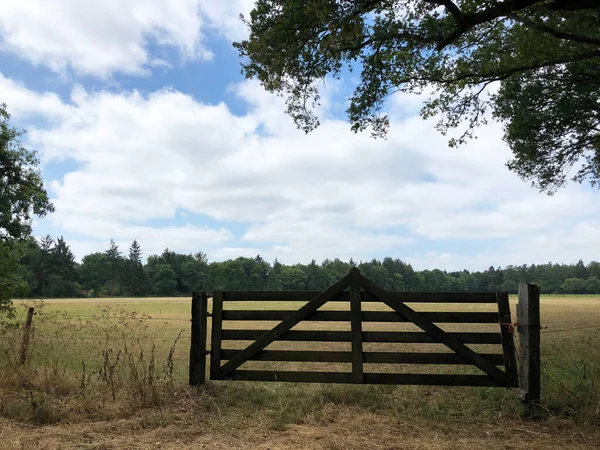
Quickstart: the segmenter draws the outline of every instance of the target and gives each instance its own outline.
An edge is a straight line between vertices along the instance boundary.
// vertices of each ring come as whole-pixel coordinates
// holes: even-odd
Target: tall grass
[[[110,410],[133,411],[140,408],[154,407],[163,408],[169,401],[175,387],[173,359],[181,337],[181,332],[165,347],[163,340],[159,344],[156,330],[149,322],[149,317],[122,310],[101,309],[91,320],[84,320],[61,311],[47,311],[43,304],[37,304],[25,365],[20,363],[17,351],[24,333],[19,320],[8,317],[3,318],[0,332],[0,415],[16,419],[44,423],[60,420],[66,413],[81,412],[93,415],[100,415]]]
[[[209,421],[215,429],[234,430],[242,423],[257,421],[273,429],[281,429],[292,423],[331,421],[337,407],[363,413],[385,414],[397,418],[417,417],[441,427],[458,419],[474,423],[503,417],[516,419],[526,417],[515,390],[492,388],[458,388],[411,386],[368,386],[233,382],[211,383],[199,389],[188,389],[186,375],[187,344],[182,341],[182,332],[146,315],[115,308],[102,307],[92,316],[83,317],[49,309],[41,303],[37,305],[26,363],[19,364],[18,353],[23,333],[23,314],[0,320],[0,416],[38,424],[78,418],[115,418],[150,410],[159,413],[160,417],[175,416],[183,411],[196,419]],[[594,329],[542,335],[543,408],[547,418],[565,418],[575,423],[600,424],[600,334]]]

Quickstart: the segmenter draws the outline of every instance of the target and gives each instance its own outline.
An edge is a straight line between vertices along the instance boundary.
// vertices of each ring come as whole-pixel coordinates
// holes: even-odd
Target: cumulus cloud
[[[31,0],[26,2],[0,1],[0,49],[27,60],[33,64],[48,67],[53,71],[65,75],[70,68],[77,74],[90,75],[106,78],[116,72],[137,75],[147,74],[153,66],[169,66],[170,62],[158,57],[149,49],[153,46],[175,49],[183,59],[210,59],[214,56],[206,44],[207,34],[212,30],[230,39],[244,37],[245,29],[238,17],[240,13],[247,13],[252,5],[252,1],[238,0],[227,2],[208,0],[141,0],[97,1],[93,2],[76,0]]]
[[[246,115],[236,115],[224,104],[207,105],[175,90],[161,90],[147,94],[134,91],[92,93],[76,87],[67,103],[48,93],[36,93],[1,77],[0,85],[29,106],[16,109],[23,118],[36,114],[56,118],[44,126],[30,127],[29,139],[46,161],[70,159],[76,161],[78,168],[51,183],[56,211],[50,218],[55,227],[84,236],[82,249],[113,237],[120,243],[135,237],[157,252],[162,245],[181,251],[208,250],[212,259],[257,254],[291,263],[333,257],[368,259],[379,253],[409,259],[419,268],[436,264],[446,268],[477,267],[549,258],[555,260],[584,256],[600,250],[598,240],[568,241],[571,232],[590,235],[598,228],[598,210],[591,192],[574,184],[551,198],[536,192],[503,167],[510,154],[501,141],[501,130],[496,125],[480,130],[481,138],[460,149],[447,149],[446,140],[416,115],[392,115],[391,132],[386,140],[372,140],[367,134],[352,134],[347,123],[327,116],[318,130],[308,135],[296,130],[284,114],[281,99],[266,94],[255,82],[244,82],[233,89],[250,108]],[[217,223],[237,224],[244,231],[237,235],[225,226],[204,226],[205,221],[196,218],[183,225],[172,225],[181,212]],[[426,242],[429,248],[458,241],[464,245],[460,252],[422,253],[419,243]],[[468,243],[485,242],[494,250],[478,253],[470,250]],[[526,243],[537,241],[541,251],[534,256]],[[168,229],[154,224],[156,220],[169,224]],[[574,228],[574,223],[589,224],[585,229]]]

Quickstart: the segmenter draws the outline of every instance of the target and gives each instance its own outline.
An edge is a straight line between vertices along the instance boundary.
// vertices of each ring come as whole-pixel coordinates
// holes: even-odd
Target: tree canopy
[[[35,151],[24,148],[21,144],[20,138],[23,132],[11,127],[9,123],[10,116],[6,109],[6,105],[0,103],[0,310],[7,309],[10,305],[10,296],[21,291],[27,284],[18,273],[18,260],[28,251],[27,247],[33,244],[30,240],[32,215],[42,216],[54,210],[48,198],[41,175],[37,167],[38,161]]]
[[[234,44],[243,59],[242,70],[246,77],[258,79],[267,90],[287,97],[287,111],[299,127],[308,133],[320,124],[313,110],[319,100],[319,83],[328,77],[339,78],[348,70],[361,70],[360,80],[351,98],[347,112],[353,131],[370,130],[375,137],[384,137],[390,124],[384,109],[386,99],[395,92],[432,93],[421,111],[423,118],[436,117],[438,129],[445,134],[452,129],[460,128],[459,137],[449,139],[453,147],[474,136],[475,129],[492,118],[504,123],[504,137],[515,157],[507,163],[509,168],[544,191],[552,193],[570,178],[580,182],[586,180],[596,186],[600,179],[600,2],[594,0],[258,0],[246,23],[251,31],[248,39]]]
[[[237,290],[323,290],[347,274],[351,267],[358,267],[364,275],[384,289],[394,291],[442,291],[459,292],[504,291],[516,293],[520,282],[537,283],[544,294],[571,294],[575,293],[600,294],[600,263],[593,261],[586,265],[582,260],[574,264],[509,265],[503,268],[493,266],[483,271],[471,271],[416,270],[408,263],[396,258],[388,257],[366,261],[327,259],[318,264],[314,259],[308,264],[283,264],[276,260],[271,263],[259,256],[253,258],[239,257],[232,260],[210,262],[204,252],[182,254],[166,248],[161,254],[150,254],[144,263],[141,259],[142,247],[136,239],[130,244],[128,257],[121,254],[116,243],[111,240],[107,250],[84,256],[80,263],[76,261],[66,241],[61,237],[56,239],[46,236],[26,247],[20,260],[15,256],[21,281],[17,294],[24,297],[139,296],[190,296],[194,291]],[[3,269],[0,265],[0,283]]]

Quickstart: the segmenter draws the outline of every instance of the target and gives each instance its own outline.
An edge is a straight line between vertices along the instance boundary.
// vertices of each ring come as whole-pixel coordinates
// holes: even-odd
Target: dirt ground
[[[311,449],[345,450],[350,449],[475,449],[487,448],[510,449],[526,448],[551,449],[600,448],[600,429],[591,427],[574,426],[565,421],[525,422],[517,420],[495,424],[479,425],[449,421],[439,424],[414,420],[409,417],[390,417],[351,408],[332,406],[329,410],[301,424],[290,425],[281,430],[273,430],[257,424],[236,429],[209,430],[205,425],[190,423],[188,414],[180,413],[179,420],[172,416],[164,425],[153,423],[156,417],[141,415],[122,420],[74,423],[46,426],[33,426],[0,420],[0,449],[103,449],[234,449],[288,450]]]

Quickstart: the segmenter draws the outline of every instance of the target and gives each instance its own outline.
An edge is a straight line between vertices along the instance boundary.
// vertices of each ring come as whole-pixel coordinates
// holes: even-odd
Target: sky
[[[589,261],[600,258],[600,193],[586,185],[571,184],[551,196],[540,193],[505,167],[512,154],[502,140],[502,125],[495,122],[478,130],[478,138],[457,149],[447,147],[447,138],[435,131],[434,122],[421,119],[418,112],[425,97],[397,94],[387,104],[391,125],[387,139],[372,139],[369,133],[353,134],[343,111],[355,80],[347,78],[326,85],[320,110],[321,127],[308,135],[298,130],[285,113],[283,100],[266,92],[258,83],[241,76],[239,56],[230,43],[248,36],[238,14],[251,11],[253,0],[107,0],[103,1],[59,0],[0,1],[0,101],[7,104],[14,126],[28,130],[23,143],[39,152],[42,172],[56,212],[34,222],[34,235],[64,236],[78,259],[89,253],[106,249],[112,237],[125,253],[132,239],[138,239],[146,256],[159,253],[165,248],[184,253],[205,252],[212,261],[260,254],[264,259],[292,264],[332,258],[367,260],[389,256],[409,262],[417,269],[478,270],[512,264]]]

